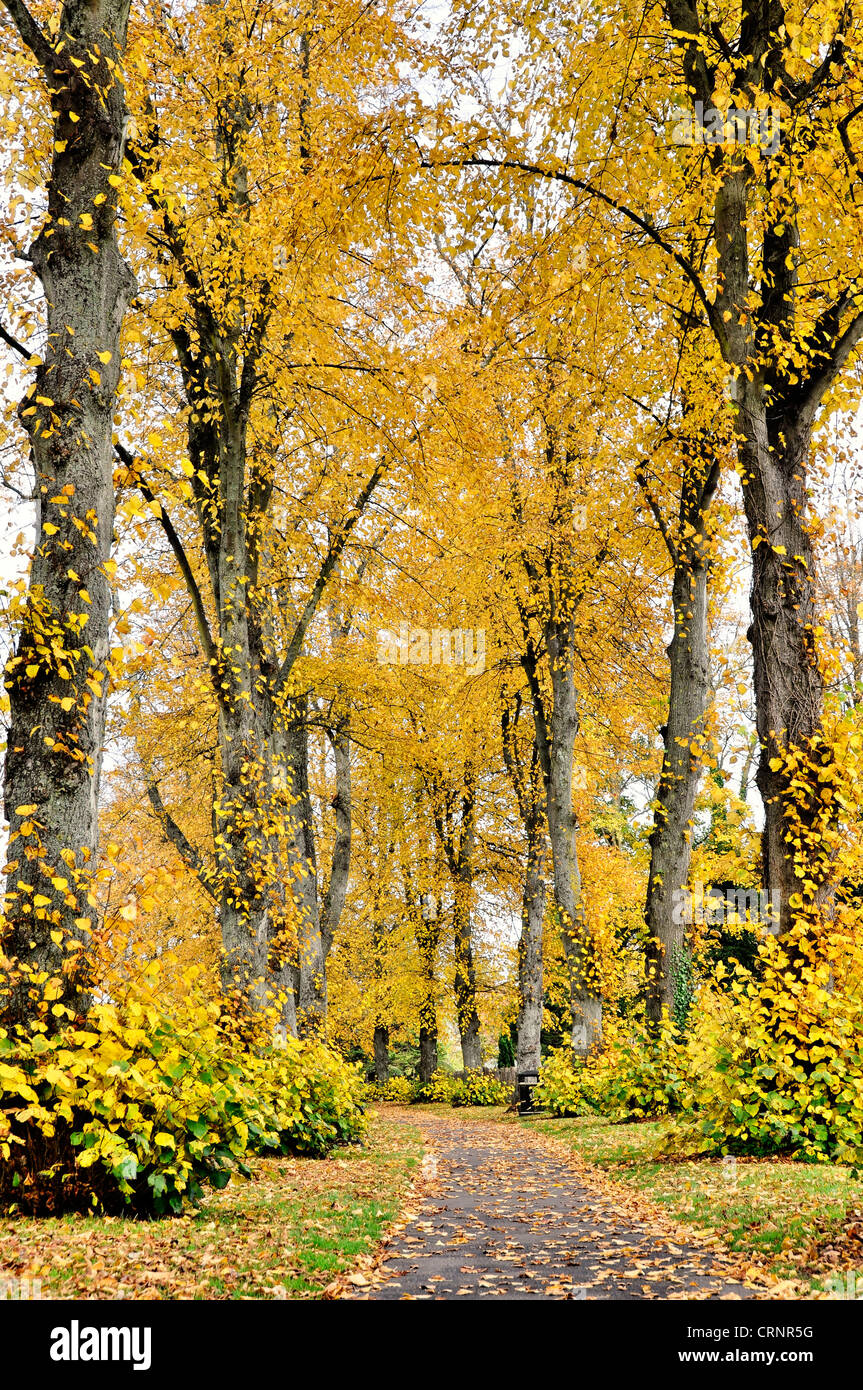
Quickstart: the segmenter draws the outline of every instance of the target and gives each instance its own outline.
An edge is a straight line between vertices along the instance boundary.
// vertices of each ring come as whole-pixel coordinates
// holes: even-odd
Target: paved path
[[[733,1281],[711,1249],[674,1240],[670,1226],[663,1232],[632,1210],[629,1200],[604,1188],[602,1177],[582,1176],[568,1159],[523,1125],[412,1112],[410,1122],[419,1123],[432,1157],[425,1160],[426,1181],[413,1218],[389,1243],[370,1289],[353,1288],[348,1296],[376,1300],[482,1298],[524,1299],[529,1298],[622,1300],[749,1298],[756,1292]]]

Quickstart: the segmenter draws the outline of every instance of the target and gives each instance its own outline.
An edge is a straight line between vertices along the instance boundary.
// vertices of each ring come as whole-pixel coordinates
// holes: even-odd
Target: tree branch
[[[834,341],[830,349],[817,349],[817,359],[821,364],[807,376],[794,398],[794,403],[799,413],[811,419],[818,407],[825,393],[863,336],[863,311],[858,310],[853,316],[847,327]],[[832,315],[837,323],[848,300],[844,296],[820,317],[819,326],[827,324]]]
[[[20,355],[25,360],[29,361],[31,354],[20,341],[16,338],[0,323],[0,339],[4,342]]]
[[[159,821],[166,839],[174,846],[184,863],[195,873],[202,885],[215,901],[219,899],[215,874],[205,863],[202,855],[193,847],[184,833],[168,812],[162,801],[158,785],[145,775],[145,784],[150,803]]]
[[[56,64],[55,50],[22,0],[1,0],[19,35],[42,69],[46,79],[51,82]]]
[[[672,538],[668,525],[650,488],[644,472],[645,461],[643,460],[637,466],[635,476],[638,484],[642,491],[655,520],[664,541],[673,565],[676,567],[678,561],[677,548]]]
[[[163,505],[159,502],[159,519],[164,533],[170,544],[186,586],[192,604],[196,625],[204,656],[214,674],[218,658],[217,650],[211,634],[201,593],[182,543]],[[154,494],[138,473],[136,459],[123,445],[117,442],[114,447],[118,457],[135,475],[136,484],[142,495],[150,503],[156,501]]]
[[[277,693],[282,690],[299,655],[309,626],[315,614],[329,579],[344,549],[348,539],[385,470],[385,462],[380,462],[358,496],[350,513],[330,544],[313,588],[295,628],[276,680],[275,687]]]
[[[463,159],[435,162],[423,160],[421,167],[432,169],[443,167],[488,167],[520,172],[562,183],[566,186],[573,187],[602,202],[613,211],[636,226],[676,264],[693,286],[697,296],[704,308],[711,326],[722,348],[726,346],[727,336],[720,316],[708,296],[697,270],[683,254],[666,242],[655,225],[589,182],[579,179],[563,170],[551,170],[523,161],[474,156]]]

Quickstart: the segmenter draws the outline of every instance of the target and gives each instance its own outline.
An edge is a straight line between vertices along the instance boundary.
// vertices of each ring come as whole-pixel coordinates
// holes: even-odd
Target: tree
[[[378,371],[380,347],[373,333],[341,299],[338,273],[354,261],[355,242],[370,232],[369,173],[380,155],[376,136],[344,95],[341,72],[356,71],[363,42],[386,20],[370,15],[363,30],[332,28],[305,14],[288,23],[280,7],[260,6],[249,29],[238,28],[231,4],[159,17],[145,36],[144,56],[164,97],[158,108],[147,84],[140,96],[132,161],[149,214],[144,237],[163,279],[163,296],[153,304],[151,328],[171,341],[179,377],[185,450],[158,439],[156,467],[140,457],[127,477],[156,515],[186,585],[199,644],[216,703],[219,765],[214,798],[213,864],[206,867],[224,944],[223,987],[254,1008],[274,994],[284,998],[284,1027],[321,1028],[326,1009],[325,956],[345,889],[349,848],[349,765],[345,728],[332,731],[342,817],[327,894],[319,896],[308,782],[309,691],[297,666],[351,535],[398,448],[379,428],[368,465],[367,387],[360,402],[343,383],[352,375]],[[150,767],[147,792],[165,832],[192,868],[204,861],[158,793],[158,771]],[[297,484],[300,496],[283,545],[284,494]],[[381,278],[363,262],[356,293],[374,294]],[[186,140],[189,123],[206,133],[190,166]],[[292,923],[297,939],[296,975],[288,957]],[[261,264],[258,245],[273,248],[273,263]],[[296,454],[306,454],[302,484]]]
[[[779,892],[783,935],[797,922],[803,938],[831,915],[836,869],[836,807],[830,784],[838,765],[822,720],[823,684],[816,629],[814,540],[809,520],[808,475],[813,427],[857,353],[863,327],[858,268],[861,245],[859,123],[863,107],[856,45],[860,21],[845,5],[759,7],[746,0],[713,17],[686,0],[666,0],[663,25],[633,27],[624,7],[569,21],[557,8],[531,18],[528,41],[512,59],[505,100],[521,105],[522,123],[514,135],[499,119],[481,75],[491,48],[502,41],[513,50],[510,14],[472,6],[468,25],[459,6],[452,22],[461,49],[451,68],[482,102],[482,112],[460,123],[456,142],[444,137],[426,159],[428,166],[495,169],[518,186],[537,181],[568,190],[578,211],[587,208],[628,248],[629,277],[641,274],[659,302],[696,317],[726,370],[736,422],[736,451],[752,560],[751,627],[760,756],[757,781],[765,807],[764,880]],[[475,53],[465,58],[466,27],[475,35]]]
[[[526,740],[519,723],[525,703],[517,690],[511,703],[505,700],[502,706],[501,721],[503,756],[513,787],[524,831],[526,846],[526,862],[522,895],[521,926],[518,948],[518,979],[517,1064],[519,1071],[538,1071],[540,1065],[543,1004],[543,925],[546,902],[546,884],[544,874],[546,850],[546,825],[543,813],[543,780],[538,732],[535,719],[530,719],[530,735]]]
[[[711,513],[725,449],[717,422],[698,420],[688,387],[685,366],[681,363],[677,373],[683,376],[679,417],[672,424],[660,420],[659,457],[639,462],[635,477],[665,544],[672,567],[671,595],[674,630],[668,647],[669,675],[667,718],[662,727],[663,761],[655,799],[646,900],[648,979],[648,1017],[656,1024],[672,1008],[675,987],[673,963],[684,958],[684,922],[675,906],[688,881],[695,804],[707,736],[706,724],[711,692],[708,605],[716,522]],[[663,493],[670,494],[667,505],[676,507],[676,515],[668,516],[663,506]],[[674,452],[670,458],[663,448],[667,443]]]
[[[116,223],[128,115],[122,73],[130,0],[67,0],[42,27],[21,0],[3,0],[8,16],[39,71],[44,98],[52,110],[46,217],[27,254],[45,297],[44,348],[33,356],[5,330],[3,336],[36,370],[19,412],[28,439],[37,503],[36,539],[27,590],[17,610],[18,639],[4,676],[11,712],[4,773],[4,801],[11,832],[2,949],[8,964],[3,981],[3,1017],[23,1022],[53,999],[56,1011],[80,1012],[88,1007],[87,940],[95,919],[90,881],[97,851],[99,786],[109,668],[109,630],[112,600],[111,555],[114,506],[112,420],[120,368],[120,330],[136,282],[118,250]]]

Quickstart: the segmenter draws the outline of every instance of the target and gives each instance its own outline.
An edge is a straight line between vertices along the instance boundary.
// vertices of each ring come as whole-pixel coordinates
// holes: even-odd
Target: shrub
[[[707,996],[693,1043],[695,1112],[684,1123],[684,1143],[701,1152],[746,1155],[782,1154],[808,1161],[834,1161],[863,1165],[863,1004],[832,988],[827,966],[790,971],[782,945],[771,937],[760,946],[760,979],[739,967],[731,971],[729,992]]]
[[[36,1214],[97,1208],[107,1212],[155,1215],[181,1211],[186,1202],[199,1200],[205,1185],[223,1188],[235,1171],[248,1176],[247,1157],[256,1151],[323,1155],[335,1144],[357,1139],[362,1132],[361,1081],[357,1073],[322,1044],[288,1041],[281,1046],[240,1048],[229,1026],[220,1020],[218,1006],[191,993],[179,1017],[166,1017],[144,1000],[94,1007],[83,1026],[69,1026],[52,1035],[36,1030],[29,1037],[0,1034],[0,1202]]]
[[[243,1080],[252,1087],[253,1096],[246,1104],[246,1122],[256,1121],[253,1134],[255,1152],[275,1149],[278,1153],[318,1158],[325,1156],[336,1146],[359,1142],[365,1130],[363,1083],[360,1069],[347,1064],[337,1053],[321,1042],[288,1039],[261,1052],[252,1052],[243,1062]]]
[[[412,1098],[414,1102],[451,1104],[457,1082],[456,1078],[449,1073],[439,1070],[433,1074],[429,1082],[416,1085]]]
[[[620,1120],[649,1118],[678,1113],[691,1103],[691,1063],[686,1046],[676,1038],[676,1024],[665,1023],[655,1037],[642,1026],[626,1038],[613,1041],[601,1061],[599,1090],[602,1113]]]
[[[561,1117],[571,1117],[595,1113],[599,1110],[598,1100],[592,1085],[595,1073],[588,1070],[583,1063],[573,1063],[571,1048],[566,1047],[555,1050],[542,1065],[539,1084],[534,1090],[534,1099],[537,1104],[550,1110],[553,1115]]]
[[[453,1107],[476,1106],[495,1106],[508,1104],[512,1099],[512,1087],[486,1072],[469,1072],[463,1079],[455,1080],[450,1102]]]
[[[384,1084],[374,1083],[368,1084],[366,1092],[370,1100],[381,1102],[389,1102],[401,1104],[406,1104],[412,1101],[417,1085],[405,1076],[392,1077]]]
[[[655,1038],[640,1025],[629,1037],[612,1039],[603,1053],[586,1061],[574,1062],[569,1048],[561,1048],[543,1065],[535,1095],[536,1101],[560,1117],[599,1114],[618,1122],[659,1116],[681,1110],[691,1101],[690,1064],[686,1047],[675,1039],[673,1026],[666,1024]]]

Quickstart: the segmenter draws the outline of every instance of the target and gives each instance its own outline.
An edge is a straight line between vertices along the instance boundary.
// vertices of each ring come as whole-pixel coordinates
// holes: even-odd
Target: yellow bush
[[[370,1100],[374,1101],[407,1104],[413,1099],[415,1089],[415,1083],[405,1076],[390,1077],[387,1082],[383,1084],[372,1083],[367,1088],[367,1094]]]
[[[321,1043],[288,1041],[279,1045],[238,1047],[234,1031],[220,1016],[218,1005],[190,991],[182,1007],[171,1017],[160,1013],[147,996],[92,1008],[85,1026],[14,1036],[0,1029],[0,1202],[33,1212],[91,1209],[156,1214],[180,1211],[186,1201],[199,1199],[205,1183],[222,1188],[234,1171],[248,1174],[247,1155],[265,1150],[321,1156],[336,1144],[358,1139],[362,1131],[361,1080],[357,1072]]]
[[[739,968],[732,973],[727,994],[707,996],[690,1046],[694,1079],[693,1111],[685,1124],[685,1138],[693,1148],[704,1152],[764,1155],[778,1152],[809,1161],[831,1160],[859,1165],[863,1162],[863,1005],[833,986],[828,965],[792,969],[782,944],[771,937],[761,947],[762,978],[758,981]]]
[[[558,1049],[542,1067],[535,1096],[538,1103],[560,1116],[602,1114],[616,1121],[647,1118],[676,1112],[690,1102],[690,1064],[685,1046],[677,1040],[672,1026],[666,1022],[654,1037],[641,1025],[633,1025],[626,1036],[611,1037],[604,1052],[583,1062],[574,1063],[569,1047]]]
[[[483,1072],[469,1072],[465,1077],[456,1081],[452,1094],[450,1104],[455,1107],[476,1106],[493,1106],[506,1105],[513,1099],[513,1087],[499,1080],[493,1075]]]

